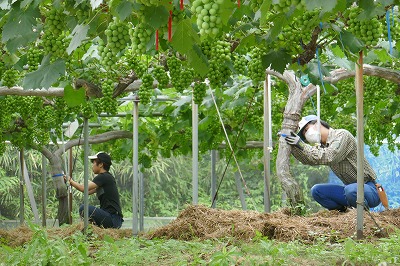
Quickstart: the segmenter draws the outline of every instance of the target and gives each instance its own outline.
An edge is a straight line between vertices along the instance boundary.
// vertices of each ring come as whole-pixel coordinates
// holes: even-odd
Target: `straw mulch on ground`
[[[307,216],[293,216],[287,208],[273,213],[261,213],[254,211],[231,210],[231,211],[210,208],[200,205],[190,205],[180,213],[178,217],[169,224],[147,233],[141,233],[140,237],[151,239],[158,238],[185,240],[199,240],[231,237],[238,240],[250,241],[258,234],[280,241],[290,241],[297,240],[307,243],[312,243],[317,240],[322,241],[337,242],[338,240],[356,236],[356,222],[357,214],[355,209],[342,213],[326,210]],[[369,214],[364,213],[364,221],[363,236],[369,239],[375,239],[387,236],[400,227],[400,209],[393,209],[378,213],[371,213],[373,220]],[[9,246],[20,246],[31,240],[34,233],[29,227],[24,226],[8,230],[0,230],[0,244],[5,244]],[[132,237],[132,229],[103,229],[89,224],[88,233],[89,238],[103,239],[106,235],[114,239],[127,238]],[[64,239],[72,235],[83,231],[83,223],[47,229],[48,238],[59,238]],[[375,224],[374,219],[379,227]]]
[[[272,213],[262,213],[251,211],[232,210],[230,211],[215,209],[197,205],[198,206],[190,206],[180,213],[176,220],[167,225],[147,234],[147,238],[170,238],[183,240],[204,239],[231,237],[242,240],[250,240],[255,237],[257,232],[271,239],[275,239],[281,241],[288,241],[299,240],[306,243],[311,243],[317,240],[323,240],[333,242],[356,235],[357,214],[355,208],[345,213],[324,210],[309,216],[292,216],[287,209]],[[396,229],[400,227],[400,209],[394,209],[378,213],[371,213],[379,227],[377,227],[371,216],[365,213],[364,218],[363,236],[368,237],[377,238],[386,236]]]
[[[0,230],[0,244],[5,244],[12,247],[21,246],[31,240],[35,232],[30,228],[26,226],[22,226],[9,230]],[[90,225],[87,230],[87,234],[88,238],[93,239],[98,239],[102,240],[106,235],[114,239],[118,239],[128,237],[132,237],[132,229],[104,229],[96,226]],[[59,238],[60,239],[64,239],[74,234],[79,233],[83,233],[84,224],[81,222],[76,224],[53,228],[47,229],[47,234],[48,238],[53,239]]]

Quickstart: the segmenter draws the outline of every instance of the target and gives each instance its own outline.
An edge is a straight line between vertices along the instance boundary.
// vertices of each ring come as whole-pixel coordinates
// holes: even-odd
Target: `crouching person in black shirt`
[[[88,181],[88,193],[90,195],[96,192],[98,198],[100,202],[100,207],[90,206],[89,204],[89,221],[100,227],[107,228],[120,228],[122,224],[123,220],[118,189],[116,183],[115,178],[108,172],[112,163],[111,158],[107,153],[100,152],[95,155],[87,157],[92,161],[92,170],[94,174],[97,174],[92,181]],[[84,193],[84,185],[77,183],[69,176],[69,183],[75,188]],[[82,218],[84,215],[84,205],[82,204],[79,209],[79,213]]]

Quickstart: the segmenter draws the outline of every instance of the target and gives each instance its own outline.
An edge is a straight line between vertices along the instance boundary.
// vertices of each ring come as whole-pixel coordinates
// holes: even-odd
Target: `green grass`
[[[59,238],[49,238],[45,230],[37,228],[31,241],[23,246],[11,248],[3,243],[0,247],[0,265],[216,265],[220,266],[227,265],[374,265],[400,265],[400,232],[374,242],[370,242],[366,240],[358,241],[349,238],[337,243],[327,243],[324,239],[312,245],[296,241],[287,243],[270,240],[259,235],[251,242],[245,242],[230,238],[213,240],[193,241],[163,240],[164,239],[150,240],[137,237],[116,240],[106,236],[103,240],[99,240],[92,236],[86,237],[79,232],[63,239]]]

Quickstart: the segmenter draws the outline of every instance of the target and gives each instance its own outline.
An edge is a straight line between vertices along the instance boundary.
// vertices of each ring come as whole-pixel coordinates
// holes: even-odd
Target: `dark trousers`
[[[89,205],[89,221],[96,225],[100,227],[107,228],[120,228],[122,224],[123,220],[120,216],[116,214],[112,214],[100,208],[93,206]],[[82,219],[84,216],[84,205],[82,204],[79,209],[79,213]]]

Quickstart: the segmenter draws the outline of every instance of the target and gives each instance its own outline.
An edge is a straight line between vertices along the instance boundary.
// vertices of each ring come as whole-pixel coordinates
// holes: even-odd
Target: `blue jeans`
[[[348,184],[348,185],[331,184],[318,184],[314,185],[311,189],[311,194],[315,201],[316,201],[325,208],[329,210],[342,210],[346,207],[357,207],[357,183]],[[364,184],[364,190],[365,204],[370,208],[376,207],[380,204],[380,200],[378,194],[378,192],[373,182],[368,182]]]
[[[122,226],[123,218],[116,214],[112,214],[100,208],[93,206],[89,205],[89,221],[96,225],[100,227],[107,228],[119,228]],[[82,218],[84,217],[84,205],[82,204],[79,209],[79,213]]]

